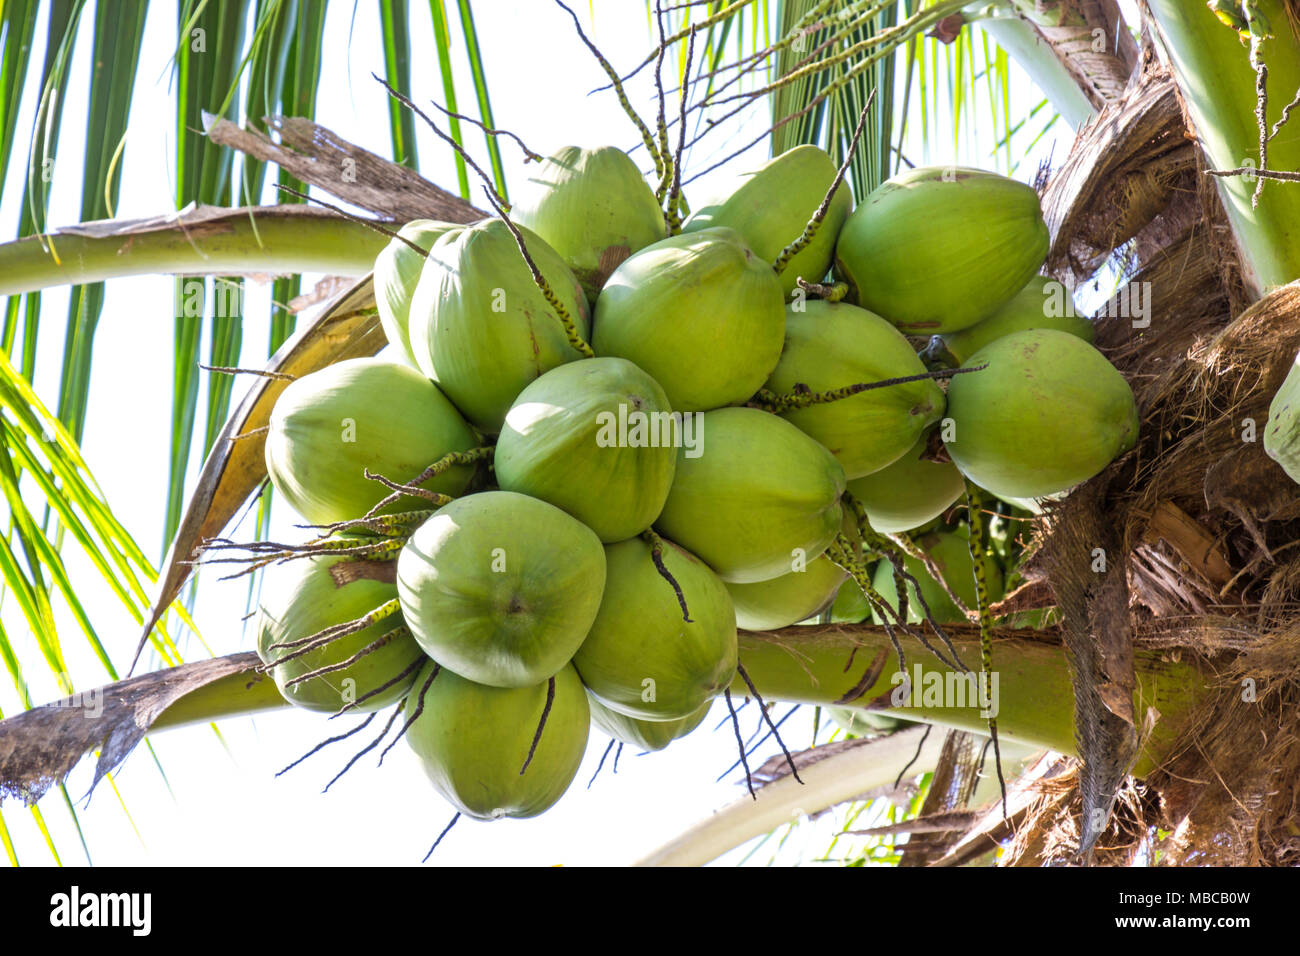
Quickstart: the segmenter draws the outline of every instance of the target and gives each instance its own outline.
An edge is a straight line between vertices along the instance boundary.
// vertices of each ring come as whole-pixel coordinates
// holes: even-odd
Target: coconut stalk
[[[1256,118],[1256,74],[1250,63],[1250,41],[1243,41],[1235,30],[1220,22],[1204,3],[1185,0],[1148,0],[1147,7],[1158,28],[1195,133],[1211,168],[1223,170],[1259,164],[1259,125]],[[1242,259],[1243,279],[1253,298],[1300,276],[1300,183],[1266,182],[1255,206],[1251,202],[1258,182],[1251,176],[1216,177],[1217,189],[1227,212]],[[1258,7],[1271,27],[1272,37],[1260,41],[1260,57],[1267,67],[1267,95],[1266,124],[1270,132],[1300,90],[1300,27],[1291,19],[1283,0],[1259,0]],[[1267,168],[1286,172],[1300,171],[1300,120],[1292,119],[1268,145]]]
[[[820,705],[861,708],[896,689],[893,645],[883,627],[823,625],[789,627],[774,632],[740,632],[740,660],[764,699]],[[1065,648],[1030,629],[994,639],[999,734],[1009,741],[1066,754],[1080,753],[1075,737],[1074,692]],[[1138,714],[1153,706],[1161,715],[1131,770],[1140,777],[1156,766],[1197,704],[1205,700],[1209,687],[1195,665],[1163,661],[1157,652],[1135,651]],[[882,707],[882,712],[986,735],[988,723],[979,706]],[[915,668],[955,679],[961,675],[924,651],[917,640],[901,635],[918,704],[925,686],[916,682]],[[944,625],[962,660],[971,666],[980,659],[980,639],[976,625]],[[885,663],[866,688],[855,687],[883,653]],[[747,689],[739,678],[732,683],[732,694],[745,696]]]
[[[230,209],[199,207],[184,213],[141,220],[85,223],[42,236],[33,236],[0,245],[0,295],[15,295],[55,286],[87,284],[120,277],[147,274],[242,275],[295,274],[309,272],[358,277],[371,271],[376,256],[388,244],[388,237],[361,224],[312,208],[291,206]]]

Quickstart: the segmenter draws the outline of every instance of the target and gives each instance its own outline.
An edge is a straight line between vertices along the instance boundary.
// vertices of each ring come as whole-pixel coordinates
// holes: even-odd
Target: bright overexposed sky
[[[382,721],[277,779],[273,773],[340,728],[317,715],[290,709],[250,719],[160,733],[151,738],[159,764],[141,747],[115,777],[121,800],[103,784],[80,815],[93,861],[102,864],[416,864],[453,812],[431,788],[405,744],[397,746],[377,770],[372,752],[325,796],[319,790]],[[720,701],[699,731],[662,753],[638,757],[626,748],[616,777],[608,766],[590,790],[585,789],[608,740],[594,731],[578,781],[557,807],[535,821],[461,822],[430,861],[434,864],[627,864],[742,793],[737,774],[714,781],[736,759],[735,743]],[[97,335],[84,452],[113,509],[152,560],[159,561],[171,430],[173,285],[169,276],[111,280]],[[558,6],[536,0],[477,0],[474,5],[496,121],[543,154],[567,144],[631,146],[638,138],[610,94],[587,95],[605,80]],[[169,60],[176,43],[175,8],[154,4],[148,18],[115,211],[122,218],[150,216],[174,210],[175,110]],[[384,71],[376,3],[334,3],[329,10],[317,121],[384,156],[390,150],[386,94],[369,76]],[[53,181],[51,226],[78,220],[87,85],[94,16],[83,15]],[[585,2],[575,5],[598,45],[623,71],[646,55],[652,40],[644,0],[603,0],[591,15]],[[194,615],[204,639],[217,655],[252,648],[244,623],[246,584],[203,573]],[[74,546],[67,547],[69,571],[116,664],[125,672],[138,636],[136,627]],[[68,290],[55,288],[43,296],[36,388],[50,407],[56,404]],[[417,103],[442,96],[427,4],[411,4],[413,87]],[[38,702],[60,697],[12,600],[0,608]],[[241,366],[265,365],[270,286],[249,280]],[[687,157],[689,169],[701,169],[766,128],[764,105]],[[23,865],[53,862],[29,813],[10,800],[2,809]],[[907,145],[912,159],[994,167],[988,141],[955,146],[946,141]],[[58,607],[64,647],[79,687],[96,686],[106,679],[68,614]],[[84,863],[76,832],[56,791],[40,804],[65,863]],[[452,154],[423,128],[418,143],[422,175],[455,190]],[[826,847],[834,825],[823,821],[797,830],[780,859],[817,857]],[[1063,158],[1070,131],[1059,123],[1015,173],[1026,180],[1057,139],[1056,160]],[[0,224],[17,224],[23,163],[14,161],[0,208]],[[26,148],[37,98],[30,77],[18,121],[18,151]],[[811,710],[795,715],[783,728],[792,747],[809,745]],[[458,48],[455,69],[462,111],[474,111],[469,71]],[[526,174],[514,144],[502,142],[510,182],[520,183]],[[1020,74],[1013,84],[1013,112],[1039,99]],[[706,197],[732,175],[725,170],[702,179],[687,196]],[[74,799],[85,794],[91,764],[85,760],[69,781]],[[277,503],[273,536],[296,535],[286,508]],[[0,706],[8,716],[21,708],[8,681],[0,685]],[[765,143],[733,164],[733,171],[761,164],[767,157]],[[45,24],[42,16],[32,62],[36,71],[43,55]],[[630,95],[648,115],[647,86],[637,83]],[[202,433],[196,435],[191,480],[200,463]],[[743,712],[745,736],[753,732],[756,711]],[[205,656],[193,639],[184,649],[189,660]],[[236,382],[232,409],[248,385]],[[481,138],[468,137],[482,161]],[[454,8],[450,35],[460,37]],[[232,536],[248,539],[248,524]],[[206,399],[200,391],[198,428]]]

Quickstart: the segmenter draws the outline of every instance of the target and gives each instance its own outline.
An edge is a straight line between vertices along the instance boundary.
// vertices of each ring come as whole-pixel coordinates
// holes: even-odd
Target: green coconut
[[[586,750],[591,717],[586,694],[574,669],[569,665],[556,672],[553,698],[531,760],[528,756],[547,704],[549,681],[523,687],[501,688],[477,684],[432,661],[416,679],[413,696],[424,690],[421,700],[407,704],[411,712],[420,711],[405,732],[406,741],[417,756],[436,790],[462,813],[480,820],[533,817],[550,808],[562,797],[576,775]]]
[[[604,733],[621,743],[649,752],[661,751],[673,741],[687,736],[703,722],[712,707],[713,700],[706,701],[694,714],[677,720],[644,720],[626,716],[604,706],[593,696],[589,696],[592,723]]]
[[[968,537],[950,532],[935,532],[918,537],[916,544],[935,562],[952,591],[973,611],[976,607],[976,593],[973,569],[974,563],[970,555]],[[934,619],[940,624],[965,622],[967,618],[917,558],[907,557],[904,561],[905,570],[920,584],[920,592]],[[891,564],[883,560],[878,563],[873,576],[873,586],[892,608],[898,609],[898,594]],[[1000,600],[1003,595],[1003,572],[992,554],[985,552],[983,559],[990,602]],[[923,619],[921,607],[916,597],[917,587],[909,582],[907,586],[909,599],[907,620],[919,624]],[[872,616],[878,623],[881,619],[878,613]]]
[[[743,583],[768,580],[791,570],[794,560],[811,560],[825,551],[842,527],[841,497],[846,483],[842,466],[824,447],[786,420],[754,408],[726,408],[704,413],[697,427],[703,440],[694,458],[682,448],[670,493],[656,528],[703,560],[725,581]]]
[[[798,240],[837,176],[837,165],[825,151],[814,145],[799,145],[781,154],[758,169],[743,175],[741,185],[723,201],[700,209],[682,226],[685,233],[718,226],[734,228],[757,255],[769,263],[774,262],[786,246]],[[789,297],[801,277],[812,283],[821,282],[829,271],[838,235],[851,209],[849,186],[841,184],[836,190],[821,226],[805,248],[790,258],[780,277],[784,294]]]
[[[262,588],[254,626],[258,656],[269,665],[297,649],[271,647],[309,638],[331,627],[359,619],[396,598],[396,588],[373,562],[350,561],[340,556],[310,558],[269,568]],[[368,712],[382,709],[402,698],[412,683],[407,678],[365,700],[361,699],[395,678],[425,655],[404,628],[401,613],[393,613],[357,632],[332,641],[304,655],[274,666],[270,672],[283,697],[290,703],[313,711],[332,712],[360,700],[355,709]],[[290,686],[289,682],[322,668],[343,663],[372,644],[382,640],[383,644],[348,666]]]
[[[987,318],[968,328],[941,336],[942,341],[952,359],[959,365],[986,345],[1008,334],[1034,328],[1056,329],[1073,335],[1088,343],[1094,342],[1094,328],[1090,319],[1075,313],[1071,296],[1060,282],[1041,276],[1034,276],[1025,287],[1007,303]]]
[[[864,593],[854,580],[848,579],[841,584],[831,605],[831,623],[858,623],[872,619],[872,609]],[[871,567],[868,566],[868,577],[871,578]],[[817,623],[809,620],[804,623]]]
[[[500,488],[531,495],[556,505],[591,528],[605,542],[621,541],[647,530],[659,515],[672,483],[684,420],[673,416],[663,389],[650,376],[623,358],[601,357],[570,363],[550,370],[526,387],[509,410],[495,450],[494,471]]]
[[[596,303],[593,348],[597,354],[621,357],[638,365],[662,386],[673,409],[681,412],[706,410],[747,401],[761,386],[780,358],[785,322],[781,285],[769,263],[749,249],[735,230],[717,228],[671,237],[642,249],[621,264],[609,278]]]
[[[624,260],[643,247],[667,237],[665,218],[654,193],[632,160],[624,152],[613,145],[590,149],[568,145],[538,163],[511,209],[512,219],[539,235],[561,256],[581,283],[589,302],[593,303],[611,273]]]
[[[737,626],[747,630],[772,630],[790,625],[814,616],[833,600],[847,574],[822,554],[808,563],[805,569],[786,573],[770,580],[744,584],[727,583],[735,606]]]
[[[839,236],[836,251],[836,273],[850,284],[853,300],[913,335],[943,334],[967,328],[990,316],[1020,291],[1043,265],[1050,241],[1036,192],[1030,186],[988,171],[956,167],[919,167],[902,172],[875,189],[849,216]]]
[[[663,541],[662,561],[679,586],[691,620],[686,622],[673,585],[660,575],[654,563],[650,545],[638,537],[605,547],[607,574],[600,610],[573,661],[587,689],[609,709],[643,720],[675,720],[688,717],[728,686],[736,671],[737,637],[732,601],[721,581],[701,560],[670,541]]]
[[[866,509],[872,528],[882,533],[898,533],[918,528],[940,515],[964,494],[964,480],[959,470],[950,462],[940,463],[923,458],[929,438],[923,435],[902,457],[879,471],[850,481],[847,489]]]
[[[587,527],[559,509],[536,498],[505,491],[487,491],[459,499],[442,508],[417,529],[398,556],[397,589],[404,616],[416,640],[430,657],[472,681],[498,687],[523,687],[546,680],[569,662],[596,618],[605,581],[605,556],[598,537]]]
[[[364,476],[367,470],[396,482],[408,482],[448,453],[470,450],[478,444],[473,431],[440,390],[419,371],[397,363],[368,358],[349,359],[301,377],[284,388],[271,412],[265,446],[266,470],[276,490],[308,523],[321,524],[359,518],[391,492],[387,487]],[[423,483],[422,488],[454,496],[463,493],[476,473],[472,466],[457,466]],[[389,513],[429,508],[428,500],[405,495],[382,511]]]
[[[429,251],[439,242],[459,234],[464,225],[428,220],[414,220],[398,230],[397,235],[376,258],[373,273],[375,297],[381,323],[390,346],[401,356],[403,363],[418,367],[411,350],[408,326],[411,301],[426,259],[410,247],[403,239]]]
[[[785,344],[779,362],[764,387],[779,394],[793,394],[801,385],[814,392],[830,391],[853,385],[926,373],[926,368],[905,336],[882,318],[854,305],[815,300],[793,304],[787,311]],[[859,392],[851,397],[783,412],[782,416],[830,450],[840,462],[850,480],[878,471],[902,457],[944,412],[944,393],[935,381],[927,379]]]
[[[511,230],[501,219],[489,219],[466,227],[451,241],[439,244],[427,259],[411,302],[409,330],[412,353],[421,370],[434,380],[472,424],[488,434],[497,434],[510,404],[531,381],[550,369],[583,356],[570,343],[560,318],[535,283]],[[533,260],[584,342],[590,339],[590,317],[585,292],[563,259],[542,239],[526,227],[517,227]]]
[[[788,626],[814,617],[830,605],[848,575],[826,555],[822,554],[811,561],[797,560],[786,573],[768,580],[742,584],[729,582],[725,585],[732,597],[738,627],[748,630],[772,630]],[[841,528],[860,553],[860,537],[851,513],[845,508]]]
[[[1287,375],[1271,402],[1263,442],[1266,454],[1277,462],[1294,482],[1300,483],[1300,354],[1298,354]]]
[[[1122,375],[1093,347],[1075,336],[1056,330],[1040,329],[1018,332],[999,338],[970,357],[964,367],[987,365],[985,370],[953,377],[948,390],[948,415],[953,421],[953,439],[944,443],[956,467],[980,486],[999,496],[1040,497],[1062,492],[1100,472],[1111,461],[1134,446],[1139,426],[1134,394]]]

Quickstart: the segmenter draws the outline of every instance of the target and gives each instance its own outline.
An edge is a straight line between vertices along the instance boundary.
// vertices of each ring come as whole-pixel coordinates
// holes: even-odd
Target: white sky
[[[324,797],[318,792],[367,734],[331,748],[277,780],[273,773],[339,729],[318,716],[289,709],[271,715],[223,722],[219,737],[206,725],[151,737],[167,781],[142,746],[116,777],[126,810],[106,784],[80,815],[93,859],[98,864],[415,864],[452,813],[427,783],[408,748],[400,743],[376,771],[372,752]],[[623,864],[633,860],[743,792],[734,773],[724,784],[713,781],[736,757],[731,728],[710,732],[726,711],[719,701],[701,730],[658,755],[637,757],[626,748],[617,777],[605,770],[591,791],[584,789],[608,741],[595,731],[578,781],[558,806],[539,819],[478,824],[463,820],[439,849],[433,864]],[[152,559],[160,558],[172,392],[173,287],[170,277],[140,277],[111,281],[97,337],[84,452],[117,515]],[[604,80],[562,11],[548,3],[480,0],[474,4],[496,120],[543,154],[570,143],[631,145],[637,139],[611,95],[586,95]],[[174,208],[174,102],[168,66],[176,31],[173,7],[153,4],[147,23],[116,213],[127,218],[154,215]],[[383,155],[390,149],[385,94],[368,76],[384,69],[375,4],[352,4],[334,3],[328,21],[317,121]],[[49,221],[57,226],[77,221],[93,13],[85,14],[69,87]],[[134,625],[72,544],[64,550],[71,575],[113,659],[124,672],[138,636]],[[205,574],[194,614],[205,639],[218,655],[252,647],[242,628],[246,585],[217,582]],[[625,70],[651,47],[644,0],[608,0],[597,5],[592,36],[615,65]],[[36,386],[48,405],[55,406],[68,291],[57,289],[44,294]],[[412,3],[413,83],[417,101],[442,97],[427,4]],[[59,696],[12,600],[0,610],[38,702]],[[241,365],[265,364],[270,287],[249,282]],[[29,813],[11,800],[2,809],[22,864],[53,862]],[[97,686],[105,677],[67,613],[59,613],[63,644],[79,687]],[[56,791],[40,804],[65,863],[85,862],[70,818]],[[454,191],[455,173],[450,153],[422,129],[418,143],[422,174]],[[717,145],[688,158],[688,168],[701,169],[762,131],[765,107],[752,123],[715,134]],[[780,859],[813,858],[827,847],[833,822],[798,828]],[[938,141],[927,159],[995,168],[986,142],[958,150]],[[5,230],[17,223],[22,163],[14,162],[0,211]],[[37,94],[30,78],[18,124],[18,151],[26,146]],[[808,746],[811,709],[785,724],[791,746]],[[456,79],[462,112],[474,112],[469,72],[458,57]],[[1023,76],[1013,82],[1015,110],[1038,99]],[[1053,131],[1015,174],[1027,179],[1056,136]],[[730,174],[708,176],[689,194],[697,205]],[[74,799],[85,793],[91,763],[85,760],[68,784]],[[522,179],[519,151],[502,142],[510,182]],[[20,708],[7,677],[0,685],[0,705],[9,716]],[[766,160],[765,143],[732,167],[738,171]],[[279,505],[273,534],[293,534],[285,508]],[[33,62],[39,65],[46,28],[41,20]],[[754,730],[753,707],[743,712],[746,737]],[[908,143],[909,157],[926,160],[919,143]],[[191,478],[199,466],[201,432],[196,438]],[[185,648],[189,660],[205,656],[194,642]],[[198,427],[202,428],[205,397],[200,391]],[[247,385],[236,383],[233,408]],[[631,94],[644,107],[646,88]],[[587,23],[587,4],[576,4]]]

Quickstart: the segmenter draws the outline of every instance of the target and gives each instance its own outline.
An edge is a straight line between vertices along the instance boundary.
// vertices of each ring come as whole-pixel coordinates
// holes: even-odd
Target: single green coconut
[[[405,737],[437,791],[462,813],[480,820],[533,817],[550,808],[562,797],[576,775],[586,749],[591,717],[586,694],[573,667],[565,666],[554,675],[554,693],[547,713],[548,681],[522,687],[500,688],[477,684],[431,661],[417,677],[407,711],[420,714],[406,730]],[[545,711],[545,724],[536,736]]]
[[[271,647],[310,638],[331,627],[360,619],[396,598],[390,564],[331,556],[309,558],[269,568],[262,588],[254,626],[258,657],[268,665],[298,650],[293,647]],[[269,672],[287,702],[313,711],[334,712],[357,701],[356,711],[378,711],[400,699],[412,683],[409,677],[370,697],[366,696],[397,677],[425,656],[405,628],[401,613],[393,613],[359,630],[276,666]],[[349,666],[290,685],[294,681],[315,670],[343,663],[378,641],[384,642]]]
[[[453,241],[439,244],[427,259],[411,302],[409,330],[412,354],[420,368],[435,381],[472,424],[487,433],[496,435],[511,404],[527,384],[549,369],[583,356],[569,341],[560,318],[536,284],[511,230],[501,219],[490,219],[465,227]],[[546,242],[526,227],[517,227],[538,270],[571,319],[577,335],[589,342],[590,320],[585,292],[565,262]]]
[[[1088,343],[1094,342],[1094,328],[1089,318],[1075,314],[1071,295],[1060,282],[1041,276],[1034,276],[1024,288],[1007,303],[987,318],[968,328],[941,336],[942,342],[957,365],[964,362],[979,349],[1001,337],[1015,332],[1037,328],[1056,329],[1073,335]]]
[[[400,364],[368,358],[348,359],[299,378],[284,389],[272,409],[265,446],[266,469],[276,491],[310,524],[323,524],[358,518],[391,493],[387,487],[365,476],[366,470],[396,482],[408,482],[446,454],[473,449],[478,443],[473,431],[439,389],[420,372]],[[421,487],[453,496],[464,493],[475,474],[473,466],[457,466],[425,482]],[[428,500],[405,495],[382,510],[387,514],[429,508]]]
[[[777,363],[784,335],[785,317],[781,285],[769,262],[752,252],[734,230],[718,228],[670,237],[640,250],[620,265],[610,277],[596,303],[593,348],[597,354],[625,358],[643,369],[662,386],[673,409],[680,412],[701,411],[744,402],[755,394]]]
[[[643,720],[627,716],[604,706],[593,696],[589,696],[592,723],[604,733],[621,743],[649,752],[661,751],[673,741],[687,736],[703,722],[712,707],[713,700],[706,701],[694,714],[677,720]]]
[[[917,167],[900,173],[879,186],[848,216],[836,246],[836,273],[851,285],[851,297],[860,305],[888,319],[908,335],[944,334],[969,327],[992,315],[1028,284],[1045,261],[1050,239],[1034,188],[991,172],[959,167]]]
[[[505,491],[488,491],[461,498],[442,508],[417,529],[398,556],[397,589],[404,617],[417,641],[430,657],[472,681],[497,687],[523,687],[547,680],[570,661],[596,618],[605,582],[605,554],[595,533],[559,509],[536,498]]]
[[[826,607],[834,598],[847,575],[824,554],[810,561],[803,570],[790,571],[770,580],[744,584],[730,583],[726,585],[732,597],[738,627],[750,631],[773,630],[799,622],[814,616]]]
[[[984,370],[953,377],[948,390],[948,415],[953,421],[952,439],[944,444],[955,465],[978,485],[999,496],[1042,497],[1065,491],[1093,476],[1136,443],[1138,418],[1133,392],[1121,374],[1095,348],[1075,336],[1057,330],[1039,329],[1018,332],[999,338],[970,357],[963,367],[989,366]]]
[[[397,236],[380,253],[375,261],[373,276],[376,303],[383,328],[390,346],[401,355],[400,361],[418,368],[411,350],[408,327],[410,304],[426,259],[402,240],[406,240],[429,252],[439,242],[459,234],[464,225],[423,219],[410,222],[397,231]]]
[[[759,257],[772,264],[787,246],[799,239],[837,176],[837,165],[825,151],[814,145],[799,145],[783,153],[756,170],[744,174],[741,185],[723,201],[702,208],[682,226],[685,233],[718,226],[733,228]],[[841,182],[834,195],[820,227],[806,247],[790,258],[780,277],[784,294],[789,298],[800,278],[819,284],[829,272],[837,238],[852,205],[849,187]]]
[[[667,225],[657,199],[633,161],[623,151],[612,145],[590,149],[568,145],[538,163],[512,207],[513,220],[538,234],[561,256],[577,277],[592,305],[613,270],[634,252],[666,237]]]
[[[774,630],[812,618],[830,605],[848,574],[823,554],[810,561],[794,560],[786,573],[768,580],[746,584],[732,583],[725,584],[735,606],[737,626],[747,630]],[[853,515],[845,508],[841,529],[860,553],[860,538]]]
[[[969,609],[976,610],[976,593],[973,561],[970,555],[968,537],[950,532],[935,532],[918,537],[916,543],[938,566],[947,584]],[[903,568],[920,584],[920,592],[934,619],[940,624],[965,622],[967,618],[917,558],[906,557]],[[892,564],[883,560],[878,563],[873,576],[873,586],[892,608],[898,609],[898,596]],[[1000,600],[1003,595],[1003,573],[994,556],[986,551],[983,558],[990,602]],[[924,619],[921,606],[916,597],[917,587],[909,582],[907,586],[909,599],[907,620],[919,624]],[[881,618],[877,612],[872,618],[879,623]]]
[[[794,304],[787,310],[785,343],[781,358],[764,387],[777,394],[790,395],[804,387],[813,392],[827,392],[858,384],[922,374],[928,371],[905,336],[882,318],[854,305],[815,300]],[[830,450],[840,462],[849,480],[879,471],[903,456],[944,412],[944,393],[934,380],[926,379],[863,391],[839,400],[783,411],[781,415]]]
[[[842,527],[841,497],[846,485],[843,468],[831,453],[788,421],[755,408],[726,408],[704,413],[698,427],[703,440],[694,458],[682,448],[670,493],[656,526],[658,530],[704,560],[724,581],[742,583],[767,580],[791,570],[793,560],[811,560],[825,551]]]
[[[1263,443],[1266,454],[1277,462],[1294,482],[1300,483],[1300,354],[1298,354],[1287,375],[1271,402]]]
[[[531,495],[559,507],[591,528],[605,542],[621,541],[647,530],[660,514],[672,483],[684,419],[673,415],[663,390],[650,376],[625,359],[600,357],[567,364],[546,372],[524,389],[509,411],[495,449],[494,470],[500,488]]]
[[[963,495],[965,486],[963,476],[951,462],[934,462],[924,457],[929,437],[923,435],[901,458],[877,472],[852,480],[848,484],[848,490],[866,509],[872,528],[882,533],[898,533],[918,528],[937,517]]]
[[[609,709],[643,720],[675,720],[688,717],[728,686],[736,671],[737,637],[732,601],[721,581],[700,559],[670,541],[663,541],[662,561],[680,589],[691,620],[686,622],[675,590],[654,565],[651,546],[639,537],[605,547],[607,574],[601,608],[573,661],[587,689]]]

